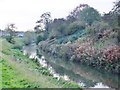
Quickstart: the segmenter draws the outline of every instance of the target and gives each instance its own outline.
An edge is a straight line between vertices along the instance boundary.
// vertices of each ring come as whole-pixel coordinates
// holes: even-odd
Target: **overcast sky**
[[[6,24],[11,23],[15,23],[18,28],[18,30],[26,31],[27,30],[33,29],[34,25],[35,27],[35,22],[39,19],[41,14],[45,12],[51,12],[52,18],[63,18],[67,16],[70,12],[72,10],[77,6],[80,4],[87,4],[93,7],[99,11],[100,13],[107,12],[105,13],[109,12],[112,8],[114,4],[112,3],[116,1],[117,0],[0,0],[0,29],[4,29]]]

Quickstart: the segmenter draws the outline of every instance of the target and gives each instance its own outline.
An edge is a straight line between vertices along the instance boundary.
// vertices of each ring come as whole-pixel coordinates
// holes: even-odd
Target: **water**
[[[80,86],[90,88],[118,88],[118,85],[120,85],[119,79],[118,75],[114,75],[109,73],[97,70],[93,68],[91,68],[87,66],[83,65],[79,63],[75,63],[71,62],[58,59],[58,58],[56,59],[47,55],[42,53],[43,56],[40,59],[37,55],[36,57],[36,47],[35,45],[31,45],[31,46],[24,47],[23,50],[24,54],[30,55],[28,56],[31,58],[37,58],[39,62],[43,67],[47,67],[51,74],[54,74],[52,75],[58,79],[61,78],[65,79],[63,80],[71,81],[69,80],[77,82]]]

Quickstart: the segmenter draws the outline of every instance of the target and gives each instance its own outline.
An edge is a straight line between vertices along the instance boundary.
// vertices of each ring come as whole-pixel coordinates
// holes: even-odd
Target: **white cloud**
[[[25,30],[32,29],[35,25],[35,23],[39,18],[42,13],[49,11],[51,12],[53,18],[66,17],[72,9],[73,9],[78,5],[81,3],[85,3],[88,4],[93,7],[97,9],[101,13],[105,12],[109,12],[112,8],[113,6],[113,2],[116,0],[0,0],[0,28],[2,28],[3,29],[7,23],[15,23],[17,26],[19,30]]]

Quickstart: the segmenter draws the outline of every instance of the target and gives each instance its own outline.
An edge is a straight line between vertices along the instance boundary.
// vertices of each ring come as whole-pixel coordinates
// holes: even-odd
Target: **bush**
[[[80,20],[85,22],[87,25],[91,25],[94,21],[99,21],[101,18],[99,12],[95,9],[91,7],[88,6],[88,7],[83,8],[79,14],[79,18]]]
[[[39,42],[45,40],[46,38],[43,33],[37,36],[36,44],[38,45]]]
[[[70,24],[69,25],[65,32],[65,35],[70,35],[74,33],[79,30],[81,30],[85,28],[85,24],[84,23],[79,21],[76,21]]]
[[[76,60],[76,56],[74,55],[72,55],[70,59],[70,61],[75,61]]]
[[[72,54],[72,52],[69,47],[65,45],[60,45],[62,46],[58,47],[57,55],[65,60],[69,60]]]
[[[33,32],[27,31],[26,33],[25,31],[24,37],[24,41],[25,45],[28,45],[34,42],[35,40],[35,33]]]
[[[105,31],[106,30],[110,29],[110,26],[106,23],[102,21],[100,22],[96,21],[90,26],[86,27],[86,30],[88,34],[90,34],[94,35],[99,32],[101,33]]]
[[[118,32],[118,36],[117,39],[118,37],[118,42],[120,42],[120,29]]]
[[[50,35],[49,33],[49,38],[52,39],[56,38],[62,35],[61,34],[57,29],[55,30],[51,30]]]
[[[11,36],[7,36],[5,37],[8,42],[14,44],[15,42],[13,37]]]
[[[24,44],[23,39],[18,37],[17,37],[15,38],[14,39],[14,43],[12,48],[14,49],[18,49],[21,50],[23,48]]]
[[[21,45],[17,43],[16,42],[13,46],[14,49],[20,49],[21,50],[23,46],[24,45]]]

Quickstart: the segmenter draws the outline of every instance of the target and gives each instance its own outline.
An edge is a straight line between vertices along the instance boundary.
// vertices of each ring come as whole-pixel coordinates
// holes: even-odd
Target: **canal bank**
[[[119,76],[117,74],[113,74],[106,72],[105,72],[101,70],[97,70],[88,66],[86,66],[82,64],[78,63],[70,62],[63,60],[62,60],[58,58],[54,58],[42,52],[41,51],[41,55],[39,55],[40,57],[40,61],[43,66],[48,68],[48,69],[54,76],[55,77],[60,78],[58,77],[63,77],[63,79],[74,81],[84,88],[114,88],[114,89],[119,87],[120,83],[119,82]],[[36,46],[33,45],[31,46],[24,47],[24,53],[26,52],[29,56],[30,57],[35,57],[36,55]]]
[[[34,59],[30,59],[27,55],[23,55],[23,54],[19,49],[15,49],[13,48],[13,44],[8,43],[5,39],[0,39],[0,43],[2,43],[2,45],[0,49],[0,63],[2,63],[2,84],[0,88],[77,88],[81,89],[80,88],[75,82],[69,82],[62,79],[57,80],[57,79],[52,76],[47,69],[48,68],[45,68],[40,65],[36,64],[35,60]]]

